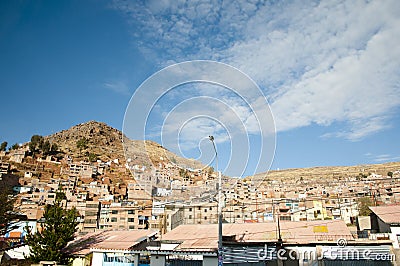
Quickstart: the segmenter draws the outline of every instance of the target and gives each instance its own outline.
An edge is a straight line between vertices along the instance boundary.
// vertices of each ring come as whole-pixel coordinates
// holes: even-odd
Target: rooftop
[[[382,221],[388,224],[400,224],[400,205],[394,205],[392,206],[381,206],[369,207],[371,211],[377,215]]]
[[[89,233],[69,243],[67,250],[71,253],[75,255],[85,255],[90,253],[91,249],[98,249],[121,250],[129,250],[146,239],[151,237],[155,235],[158,231],[148,230],[144,230],[116,231],[108,230],[106,231],[98,231],[93,233]]]
[[[281,236],[284,242],[294,244],[305,244],[323,241],[336,241],[341,238],[348,240],[354,240],[353,236],[343,220],[320,220],[318,221],[284,222],[280,222]],[[175,242],[180,244],[177,249],[182,250],[190,249],[201,250],[211,250],[217,248],[218,238],[218,224],[196,224],[194,225],[182,225],[162,236],[162,241],[171,243]],[[235,242],[251,243],[258,242],[277,242],[279,233],[277,223],[273,222],[269,223],[223,224],[223,236],[228,238]]]

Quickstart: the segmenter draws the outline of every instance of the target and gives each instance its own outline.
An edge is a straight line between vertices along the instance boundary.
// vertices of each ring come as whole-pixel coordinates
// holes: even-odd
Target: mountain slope
[[[149,166],[151,163],[156,164],[160,162],[171,162],[188,167],[195,168],[203,168],[204,166],[199,162],[192,159],[183,158],[169,151],[159,144],[153,141],[131,140],[122,134],[122,132],[102,122],[92,121],[79,124],[46,137],[49,141],[58,145],[61,151],[63,151],[76,159],[86,159],[88,153],[93,153],[97,155],[100,160],[107,161],[117,159],[122,163],[125,163],[124,147],[132,163],[145,165]],[[76,143],[83,138],[87,138],[87,148],[80,150]]]

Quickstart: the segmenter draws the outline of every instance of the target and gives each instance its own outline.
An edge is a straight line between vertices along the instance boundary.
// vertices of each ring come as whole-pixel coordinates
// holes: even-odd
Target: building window
[[[129,229],[135,229],[135,226],[133,225],[129,225]]]
[[[204,212],[207,212],[207,209],[204,209]]]
[[[291,217],[289,216],[281,216],[278,218],[282,221],[291,221]]]
[[[192,208],[189,208],[190,213],[192,210]]]
[[[118,210],[112,210],[112,214],[118,214]]]
[[[209,207],[209,210],[212,210],[212,207]]]
[[[207,220],[207,216],[206,217],[205,215],[204,220]]]
[[[189,219],[192,219],[192,215],[189,215]]]
[[[117,222],[117,218],[116,217],[112,217],[114,218],[111,218],[111,222]]]
[[[128,210],[128,214],[135,214],[135,210]]]
[[[128,222],[134,222],[134,218],[128,218]]]
[[[201,207],[198,207],[198,210],[201,210]]]

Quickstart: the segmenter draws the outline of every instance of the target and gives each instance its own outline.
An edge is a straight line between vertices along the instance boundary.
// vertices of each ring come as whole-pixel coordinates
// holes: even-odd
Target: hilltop
[[[203,164],[193,159],[188,159],[180,157],[154,141],[132,140],[128,139],[121,131],[110,126],[102,122],[90,121],[88,122],[79,124],[46,137],[50,142],[55,143],[59,146],[59,150],[63,151],[74,159],[87,159],[87,153],[94,153],[103,161],[107,161],[117,159],[122,163],[126,163],[123,141],[125,144],[125,151],[131,163],[136,164],[150,166],[151,164],[155,165],[161,162],[173,163],[188,168],[204,168]],[[360,175],[378,174],[384,176],[390,171],[395,171],[400,170],[400,162],[390,162],[392,163],[359,165],[351,166],[331,166],[304,168],[299,168],[280,170],[272,170],[266,173],[260,173],[252,177],[248,177],[249,179],[254,178],[260,180],[264,180],[264,185],[270,181],[295,180],[308,180],[323,181],[338,180],[348,177],[356,177]],[[77,141],[82,138],[86,138],[88,142],[87,149],[81,150],[77,147]]]
[[[299,168],[280,170],[272,170],[266,173],[261,173],[249,178],[263,179],[265,182],[289,180],[297,181],[306,180],[310,182],[314,181],[317,183],[328,181],[326,182],[345,180],[349,177],[357,177],[361,178],[372,175],[377,175],[386,176],[389,172],[400,171],[400,162],[388,162],[390,163],[374,164],[368,164],[349,166],[325,166],[321,167]]]
[[[124,141],[126,151],[131,162],[135,164],[150,165],[150,159],[153,164],[157,164],[161,161],[167,162],[171,161],[176,164],[194,168],[202,168],[205,166],[193,159],[182,158],[166,149],[161,145],[153,141],[133,140],[128,139],[121,131],[110,126],[102,122],[90,121],[88,122],[79,124],[46,137],[49,141],[58,145],[59,149],[75,159],[87,158],[87,153],[93,153],[103,161],[107,161],[117,159],[122,163],[126,162],[123,143]],[[87,141],[87,148],[81,150],[77,146],[77,142],[84,137]]]

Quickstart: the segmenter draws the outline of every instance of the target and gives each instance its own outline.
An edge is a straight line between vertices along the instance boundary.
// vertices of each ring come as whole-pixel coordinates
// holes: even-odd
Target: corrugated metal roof
[[[341,238],[352,240],[354,239],[350,231],[347,227],[344,221],[338,220],[327,220],[323,221],[280,222],[281,232],[281,236],[284,242],[291,243],[306,244],[321,241],[335,241]],[[194,225],[182,225],[162,236],[163,241],[170,241],[183,242],[178,248],[206,248],[213,249],[217,248],[218,230],[218,224],[201,225],[196,224]],[[278,231],[277,223],[269,223],[223,224],[223,236],[234,236],[235,241],[240,242],[276,242],[278,238]],[[324,232],[319,232],[314,228],[324,226]]]
[[[392,206],[383,206],[369,207],[373,213],[374,213],[384,222],[388,224],[400,224],[400,205],[394,205]]]
[[[90,253],[90,249],[103,249],[124,250],[128,250],[138,244],[144,240],[148,237],[155,235],[158,231],[150,230],[142,230],[120,231],[112,231],[100,231],[92,233],[87,234],[84,236],[73,241],[68,245],[67,250],[75,255],[84,255]]]

